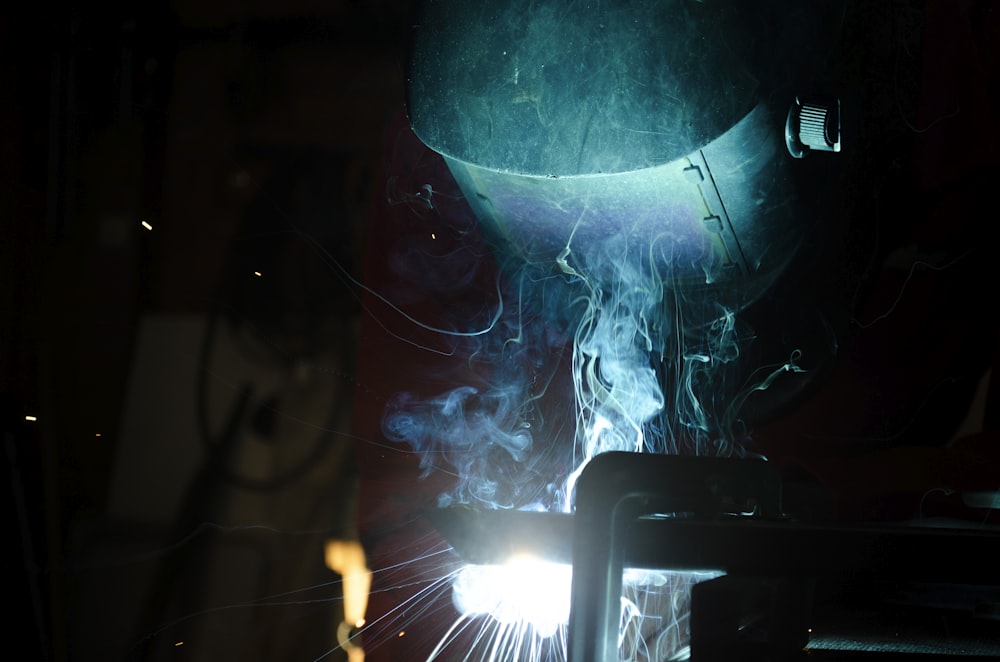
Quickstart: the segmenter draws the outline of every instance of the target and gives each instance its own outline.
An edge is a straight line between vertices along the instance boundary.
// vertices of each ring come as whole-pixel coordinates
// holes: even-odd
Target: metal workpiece
[[[608,661],[617,659],[618,630],[626,534],[629,525],[641,516],[654,514],[691,513],[705,518],[729,512],[753,512],[772,517],[780,515],[780,479],[773,467],[762,461],[688,457],[612,452],[596,456],[584,469],[577,484],[573,547],[573,569],[569,637],[570,662]]]
[[[1000,600],[1000,532],[992,528],[929,527],[906,524],[836,525],[799,522],[783,515],[780,478],[772,464],[758,460],[658,455],[612,451],[595,457],[583,470],[576,484],[575,513],[475,509],[468,506],[454,506],[426,512],[426,516],[466,564],[501,564],[523,555],[573,566],[568,632],[569,662],[612,662],[618,660],[618,633],[624,570],[707,571],[726,575],[696,584],[692,592],[691,629],[691,659],[695,662],[738,659],[789,660],[809,642],[810,621],[833,593],[847,591],[878,603],[887,594],[936,596],[943,586],[962,600],[961,610],[992,610]]]
[[[600,513],[602,503],[609,499],[626,504],[636,500],[635,515],[691,515],[713,519],[755,513],[768,518],[780,518],[780,483],[771,466],[764,461],[686,457],[618,452],[597,455],[585,468],[577,485],[577,514],[534,511],[482,509],[464,505],[429,510],[423,514],[465,562],[475,564],[500,564],[517,555],[529,555],[556,563],[572,563],[576,526],[589,537],[595,529],[580,519]],[[696,559],[680,560],[671,549],[647,549],[645,544],[655,536],[661,520],[655,517],[634,521],[623,534],[626,565],[631,568],[661,568],[666,553],[670,569],[704,569]],[[673,524],[692,523],[683,519],[670,519]],[[679,535],[697,537],[700,533],[687,534],[681,528]]]
[[[577,486],[573,544],[573,572],[569,635],[570,662],[609,662],[618,659],[617,641],[623,568],[628,567],[724,571],[728,577],[696,586],[692,611],[692,659],[701,662],[726,659],[739,649],[742,660],[753,654],[775,657],[799,649],[809,640],[805,625],[812,608],[812,585],[817,578],[836,582],[918,582],[1000,586],[1000,535],[996,531],[939,529],[906,526],[856,527],[803,525],[782,518],[780,480],[772,466],[763,461],[612,453],[597,456],[583,471]],[[756,619],[764,632],[762,641],[748,641],[741,633]],[[716,618],[719,605],[729,605],[726,618]],[[678,515],[650,519],[655,513]]]
[[[1000,568],[993,562],[1000,554],[1000,538],[995,531],[916,527],[896,525],[868,526],[809,525],[788,520],[766,521],[750,517],[722,516],[710,521],[685,518],[640,517],[623,526],[620,542],[624,567],[635,569],[661,569],[683,571],[714,570],[735,574],[873,578],[972,584],[1000,582]],[[466,564],[501,564],[517,556],[529,556],[556,563],[572,563],[577,529],[583,541],[594,541],[593,533],[582,524],[578,514],[499,510],[480,510],[463,505],[428,511],[427,518]]]
[[[502,510],[486,510],[460,505],[426,511],[425,515],[429,522],[451,545],[463,562],[476,565],[488,565],[503,564],[518,556],[528,556],[556,563],[570,564],[572,560],[573,516],[568,513]]]

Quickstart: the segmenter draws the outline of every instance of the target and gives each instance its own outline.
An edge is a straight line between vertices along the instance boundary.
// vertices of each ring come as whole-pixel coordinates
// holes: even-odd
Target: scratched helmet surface
[[[415,26],[407,82],[407,106],[413,132],[430,148],[441,154],[476,214],[503,249],[524,260],[546,262],[597,252],[613,236],[625,259],[641,255],[670,287],[690,293],[708,289],[735,309],[751,303],[785,269],[810,230],[798,192],[793,160],[784,147],[784,121],[793,89],[818,42],[814,36],[839,3],[817,2],[802,10],[797,3],[677,0],[626,0],[594,2],[541,2],[534,0],[476,3],[453,0],[427,0]]]

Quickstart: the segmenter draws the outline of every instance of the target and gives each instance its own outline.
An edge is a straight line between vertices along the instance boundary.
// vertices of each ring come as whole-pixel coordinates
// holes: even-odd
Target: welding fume
[[[464,357],[469,383],[403,388],[386,404],[381,430],[387,440],[413,450],[424,477],[447,476],[434,498],[438,513],[495,511],[570,517],[575,509],[575,483],[593,458],[611,452],[763,460],[750,435],[754,423],[798,398],[833,352],[833,317],[807,289],[836,235],[847,123],[835,79],[836,47],[845,10],[843,2],[649,0],[581,2],[426,0],[415,17],[406,76],[406,124],[422,154],[409,177],[392,177],[386,192],[390,204],[423,218],[453,215],[453,235],[480,239],[484,253],[441,249],[444,232],[426,232],[426,255],[467,261],[452,271],[470,280],[488,258],[496,277],[448,329],[424,323],[421,330],[449,338],[439,354]],[[495,558],[465,564],[449,577],[458,618],[434,644],[428,659],[566,659],[569,568],[532,574],[518,545],[493,545],[489,555],[511,552],[515,570],[505,578]],[[626,568],[616,648],[628,660],[681,659],[687,649],[689,596],[692,585],[720,574],[712,568],[679,573]],[[468,537],[470,528],[443,514],[438,532]],[[423,244],[409,242],[395,268],[413,258]]]
[[[810,153],[840,151],[841,112],[829,75],[844,7],[841,2],[792,3],[682,2],[551,3],[502,1],[485,8],[440,1],[426,2],[417,24],[408,75],[407,108],[413,132],[429,148],[442,156],[506,274],[532,281],[531,295],[558,308],[550,322],[572,336],[579,377],[577,401],[583,417],[608,418],[607,434],[583,434],[585,456],[610,449],[715,455],[735,452],[739,388],[722,382],[727,368],[756,332],[737,319],[783,279],[797,279],[814,259],[836,201],[837,161]]]

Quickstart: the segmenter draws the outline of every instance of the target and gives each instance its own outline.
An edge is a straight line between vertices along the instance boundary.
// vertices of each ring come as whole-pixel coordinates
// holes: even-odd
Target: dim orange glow
[[[371,581],[371,573],[367,566],[365,554],[360,542],[352,540],[328,540],[326,546],[326,566],[343,577],[344,609],[344,620],[349,623],[355,623],[364,620]]]
[[[356,628],[361,628],[365,623],[365,615],[371,583],[371,572],[367,565],[364,549],[358,540],[339,540],[331,539],[326,542],[325,559],[327,567],[340,575],[343,581],[343,610],[344,624],[354,623]],[[352,643],[348,644],[347,635],[338,632],[338,638],[342,647],[348,652],[349,662],[364,662],[364,649]]]

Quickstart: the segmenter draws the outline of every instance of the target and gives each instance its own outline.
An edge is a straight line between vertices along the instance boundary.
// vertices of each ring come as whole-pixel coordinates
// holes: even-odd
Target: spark
[[[147,231],[151,231],[152,229],[152,225],[148,222],[146,220],[142,220],[141,223],[142,227],[146,229]]]
[[[37,421],[37,417],[33,415],[26,415],[25,417],[25,421],[31,422],[35,422]]]
[[[461,614],[488,614],[500,624],[519,626],[531,625],[535,634],[543,638],[552,636],[561,625],[567,624],[570,605],[571,568],[567,565],[548,562],[526,555],[517,555],[504,564],[490,565],[468,565],[461,570],[453,584],[453,599]]]

